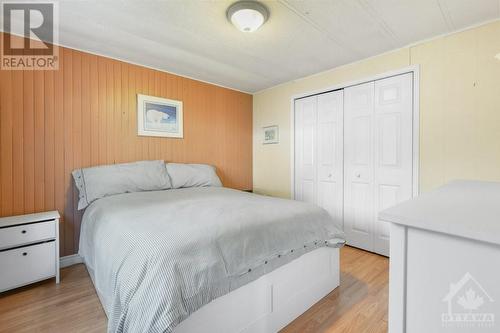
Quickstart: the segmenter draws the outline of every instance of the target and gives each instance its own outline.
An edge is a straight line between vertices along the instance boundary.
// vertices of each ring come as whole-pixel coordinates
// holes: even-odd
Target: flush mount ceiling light
[[[495,55],[495,58],[500,61],[500,53],[499,53]]]
[[[262,4],[256,1],[240,1],[233,4],[228,8],[227,13],[227,17],[230,22],[236,26],[240,31],[247,32],[252,32],[258,29],[261,25],[265,23],[269,16],[269,12],[267,8]]]

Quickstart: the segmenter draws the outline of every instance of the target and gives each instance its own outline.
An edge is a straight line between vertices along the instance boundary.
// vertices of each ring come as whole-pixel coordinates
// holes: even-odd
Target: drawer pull
[[[23,233],[21,234],[26,234],[27,231],[25,230],[20,231]]]
[[[23,252],[22,254],[23,256],[27,256],[27,252]]]

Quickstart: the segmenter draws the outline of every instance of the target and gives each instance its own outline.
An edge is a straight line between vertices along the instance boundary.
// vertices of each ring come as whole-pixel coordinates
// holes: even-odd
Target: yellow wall
[[[253,183],[255,192],[284,197],[290,197],[291,172],[290,165],[290,118],[291,96],[351,81],[416,64],[420,64],[420,185],[421,191],[426,191],[454,179],[500,180],[500,60],[494,57],[500,53],[500,20],[476,28],[443,37],[334,69],[301,79],[292,81],[254,94],[253,105]],[[262,126],[279,125],[281,143],[273,145],[262,145]]]

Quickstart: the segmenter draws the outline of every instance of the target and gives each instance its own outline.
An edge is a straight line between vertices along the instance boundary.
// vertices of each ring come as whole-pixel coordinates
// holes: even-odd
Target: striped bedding
[[[170,190],[120,194],[97,200],[86,209],[82,221],[79,253],[83,257],[108,317],[108,332],[172,332],[175,326],[195,311],[212,300],[248,283],[307,252],[322,246],[340,246],[343,242],[343,235],[338,226],[323,209],[305,203],[269,197],[218,187],[200,187]]]

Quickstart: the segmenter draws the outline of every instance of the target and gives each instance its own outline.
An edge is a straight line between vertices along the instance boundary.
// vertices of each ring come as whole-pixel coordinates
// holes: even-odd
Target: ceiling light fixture
[[[227,17],[230,22],[234,25],[241,31],[246,32],[252,32],[256,30],[265,23],[269,16],[269,12],[267,8],[262,4],[256,1],[240,1],[233,4],[228,8],[227,13]]]
[[[495,58],[500,61],[500,53],[499,53],[495,55]]]

